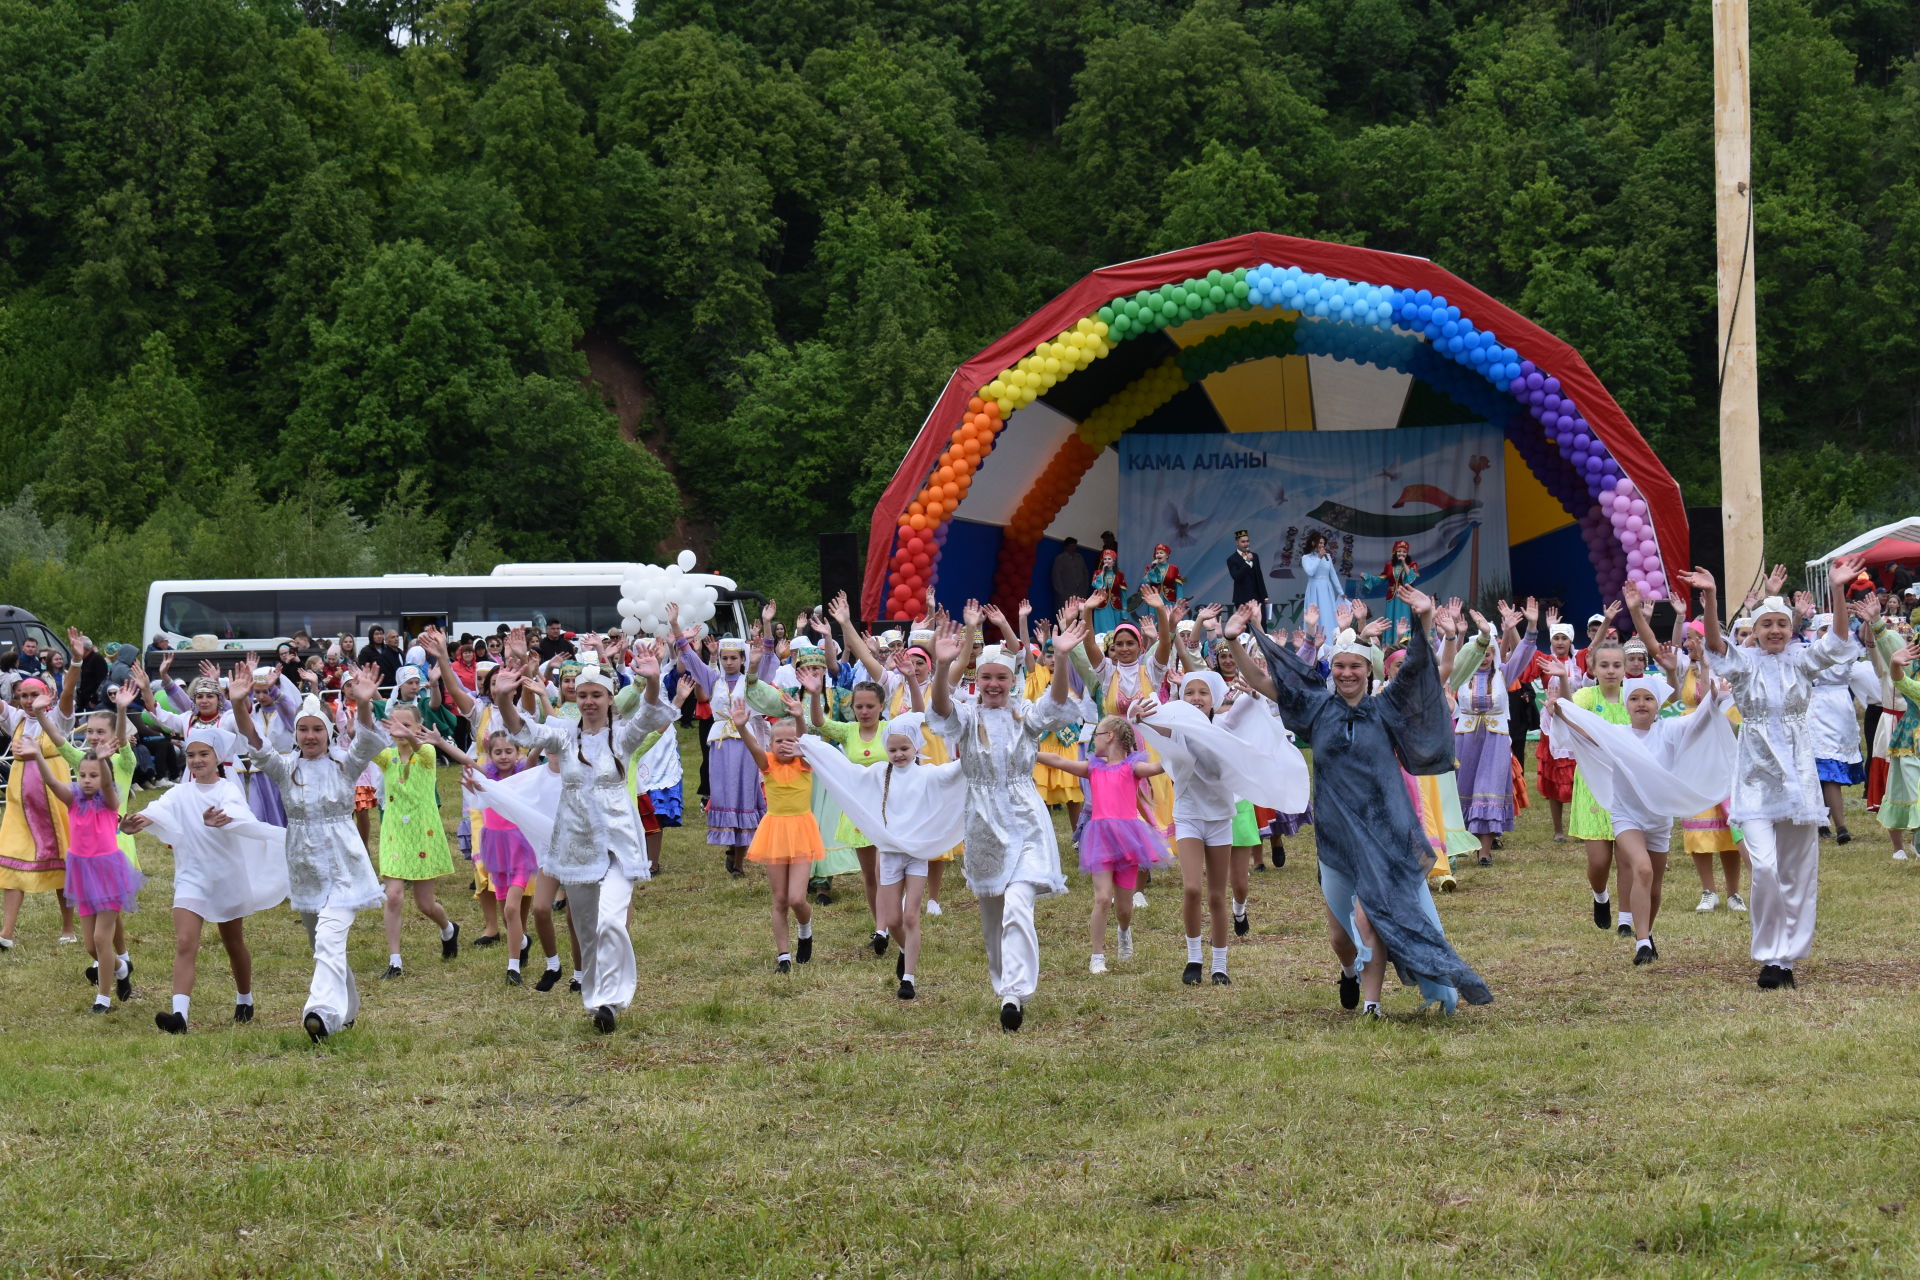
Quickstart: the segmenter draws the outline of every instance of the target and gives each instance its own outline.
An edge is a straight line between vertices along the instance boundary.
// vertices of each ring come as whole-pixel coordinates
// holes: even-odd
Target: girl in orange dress
[[[813,864],[826,856],[823,839],[812,811],[812,772],[798,750],[801,707],[798,700],[783,694],[788,714],[769,721],[769,743],[764,751],[752,734],[744,732],[750,711],[742,702],[732,707],[731,716],[763,779],[767,810],[755,831],[746,860],[766,866],[771,890],[772,931],[777,953],[776,972],[788,973],[793,963],[805,964],[811,960],[813,933],[807,887]],[[797,947],[789,951],[788,911],[797,927]]]

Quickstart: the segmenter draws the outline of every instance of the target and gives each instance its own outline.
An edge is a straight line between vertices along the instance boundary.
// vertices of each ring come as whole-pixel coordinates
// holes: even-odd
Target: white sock
[[[1369,1013],[1378,1012],[1380,1008],[1379,1002],[1375,1001],[1366,1001],[1363,1007],[1362,1013]]]
[[[797,930],[797,936],[801,939],[811,939],[813,936],[813,930],[810,918],[809,921],[798,925]]]
[[[508,960],[507,967],[510,972],[520,972],[520,961],[518,957],[514,956]]]
[[[442,929],[440,934],[442,941],[446,941],[451,940],[455,933],[457,926],[449,919],[448,924]]]
[[[880,928],[875,931],[877,937],[886,938],[891,937],[888,929]],[[808,927],[810,928],[810,923]]]
[[[1212,972],[1224,974],[1227,970],[1227,947],[1212,947]]]
[[[130,958],[126,956],[118,956],[116,959],[115,978],[124,978],[128,976],[130,969]]]
[[[130,965],[130,954],[124,953],[120,953],[115,956],[118,965],[122,966],[122,973],[124,973],[124,967]]]
[[[1119,939],[1123,941],[1130,941],[1130,926],[1117,927],[1117,934]]]
[[[545,958],[545,967],[547,971],[556,972],[561,968],[559,957],[556,955],[550,955]]]
[[[1610,901],[1608,892],[1603,891],[1594,893],[1593,899],[1596,904],[1606,904]]]
[[[1647,938],[1638,940],[1636,944],[1636,951],[1642,949],[1651,949],[1653,945],[1651,934]]]
[[[398,953],[390,953],[389,960],[390,967],[402,967],[403,963],[402,956]]]
[[[172,998],[172,1011],[183,1018],[188,1016],[191,998],[189,995],[175,994]]]
[[[915,974],[908,972],[902,975],[902,981],[911,984],[915,983]]]
[[[573,969],[571,975],[571,981],[583,981],[583,971],[578,969]]]
[[[1186,943],[1188,955],[1188,964],[1199,964],[1202,959],[1202,939],[1197,936],[1186,938]]]
[[[1622,910],[1617,913],[1617,924],[1631,928],[1633,921],[1632,914],[1630,911]]]
[[[1093,952],[1090,958],[1093,961],[1104,962],[1105,957],[1103,952]]]
[[[1361,969],[1356,965],[1342,965],[1341,970],[1342,977],[1347,978],[1357,978]]]
[[[1245,916],[1247,911],[1247,903],[1244,901],[1234,901],[1232,904],[1232,915],[1237,918]]]
[[[237,1006],[251,1006],[255,1003],[253,997],[250,992],[247,993],[236,993],[235,1002]]]
[[[95,1007],[111,1008],[111,1001],[109,997],[104,995],[96,994],[94,1002]]]
[[[791,953],[784,951],[777,955],[777,962],[791,962]]]

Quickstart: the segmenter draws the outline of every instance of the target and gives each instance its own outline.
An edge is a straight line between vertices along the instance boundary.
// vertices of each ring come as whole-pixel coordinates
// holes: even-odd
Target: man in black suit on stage
[[[1264,622],[1268,606],[1268,596],[1260,559],[1251,549],[1249,530],[1241,529],[1235,533],[1235,551],[1228,556],[1227,567],[1233,586],[1232,604],[1235,608],[1249,601],[1258,601],[1261,605],[1262,618]]]

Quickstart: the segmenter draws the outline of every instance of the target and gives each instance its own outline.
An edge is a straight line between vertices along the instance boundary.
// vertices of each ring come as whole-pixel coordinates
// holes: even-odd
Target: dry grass
[[[190,1036],[160,1036],[150,1018],[167,1003],[169,860],[156,846],[143,856],[155,881],[131,929],[138,993],[111,1017],[88,1017],[80,948],[56,947],[50,899],[31,902],[15,953],[0,958],[0,1070],[9,1103],[0,1125],[0,1265],[13,1275],[375,1275],[1644,1275],[1913,1274],[1919,1271],[1920,1028],[1909,877],[1876,837],[1827,851],[1819,944],[1799,992],[1755,991],[1743,917],[1695,915],[1691,865],[1670,869],[1660,965],[1633,970],[1625,942],[1592,928],[1577,851],[1548,843],[1536,808],[1494,869],[1469,871],[1442,909],[1451,936],[1493,985],[1498,1003],[1443,1020],[1394,991],[1387,1025],[1363,1025],[1337,1009],[1309,838],[1294,841],[1288,868],[1255,877],[1252,936],[1234,950],[1232,988],[1182,988],[1177,894],[1163,881],[1137,926],[1139,958],[1100,979],[1085,974],[1085,881],[1041,910],[1044,976],[1024,1032],[998,1031],[970,898],[956,886],[928,930],[919,1001],[893,999],[892,960],[871,957],[856,888],[821,913],[816,963],[785,978],[771,974],[764,887],[728,882],[694,830],[669,838],[665,874],[636,895],[640,997],[616,1036],[593,1036],[574,997],[502,986],[500,950],[471,950],[444,966],[424,922],[408,923],[409,978],[386,984],[378,917],[363,917],[352,942],[367,1001],[358,1029],[314,1049],[296,1026],[308,972],[299,924],[283,909],[251,922],[260,1016],[249,1028],[226,1024],[228,973],[209,930]],[[456,906],[472,938],[479,913],[461,894]]]

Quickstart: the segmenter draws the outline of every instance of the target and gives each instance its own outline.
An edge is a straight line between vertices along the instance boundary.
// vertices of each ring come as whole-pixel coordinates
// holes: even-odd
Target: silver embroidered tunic
[[[1816,675],[1845,661],[1857,650],[1847,635],[1831,631],[1810,646],[1791,646],[1779,655],[1730,643],[1726,655],[1710,655],[1709,666],[1728,681],[1742,718],[1729,806],[1729,816],[1735,823],[1766,820],[1816,825],[1828,819],[1817,776],[1814,729],[1810,709]]]
[[[673,707],[658,701],[645,701],[634,714],[617,718],[611,732],[582,733],[578,720],[551,719],[541,725],[523,721],[513,740],[524,749],[541,751],[561,766],[561,793],[549,847],[538,850],[541,871],[566,884],[598,883],[607,874],[610,857],[628,879],[637,882],[650,878],[650,867],[634,802],[629,796],[619,765],[633,756],[648,733],[669,726],[676,716]]]
[[[1040,896],[1066,893],[1053,822],[1032,778],[1041,739],[1064,726],[1091,720],[1091,709],[1075,698],[1057,702],[1049,693],[1032,703],[1015,697],[1008,707],[987,709],[976,703],[956,703],[947,717],[929,712],[927,725],[954,749],[967,783],[967,821],[963,870],[968,887],[977,896],[1003,896],[1010,884],[1030,882],[1040,887]]]
[[[285,843],[291,904],[297,912],[314,913],[328,906],[352,912],[381,906],[384,895],[353,819],[356,781],[377,753],[393,744],[384,730],[360,726],[345,754],[332,753],[315,761],[265,748],[248,750],[250,767],[266,775],[279,787],[288,822]]]

